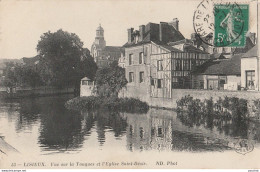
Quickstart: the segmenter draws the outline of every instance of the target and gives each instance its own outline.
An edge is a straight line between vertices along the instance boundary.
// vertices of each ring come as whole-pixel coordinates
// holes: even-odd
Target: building
[[[238,54],[236,55],[235,55],[230,58],[218,59],[214,59],[210,60],[203,64],[197,67],[192,73],[192,88],[197,89],[201,89],[222,90],[239,90],[241,87],[241,58],[243,54]]]
[[[137,31],[132,28],[128,29],[128,42],[124,45],[125,49],[125,61],[126,77],[128,81],[127,87],[126,96],[140,98],[147,97],[155,97],[172,98],[172,89],[181,88],[191,88],[191,83],[190,72],[193,67],[201,64],[208,60],[210,56],[206,53],[199,50],[195,47],[189,48],[189,52],[184,49],[177,49],[170,45],[175,42],[180,41],[185,39],[178,29],[178,20],[174,19],[173,21],[168,23],[164,22],[160,22],[159,24],[153,23],[149,23],[145,26],[141,25]]]
[[[90,79],[86,77],[85,77],[81,79],[80,90],[80,97],[85,96],[90,96],[94,95],[94,90],[95,88],[94,81],[93,81]]]
[[[242,56],[241,61],[241,87],[245,89],[246,90],[257,90],[259,91],[259,70],[259,58],[257,54],[258,45],[256,45],[250,50]]]
[[[106,46],[106,42],[104,38],[104,29],[103,29],[100,24],[96,31],[96,35],[94,43],[92,45],[91,50],[91,54],[93,57],[98,67],[103,67],[107,66],[114,61],[118,61],[119,57],[120,58],[122,51],[123,53],[123,48],[119,46]]]

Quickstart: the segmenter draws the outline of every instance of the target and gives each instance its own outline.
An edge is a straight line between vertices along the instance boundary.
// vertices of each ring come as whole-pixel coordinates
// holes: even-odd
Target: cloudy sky
[[[18,58],[36,56],[36,47],[41,35],[45,32],[49,31],[54,32],[60,29],[70,32],[76,33],[84,43],[84,47],[90,48],[95,38],[95,31],[100,22],[105,31],[105,39],[108,45],[122,46],[127,40],[127,28],[133,27],[137,30],[139,25],[146,24],[149,22],[157,23],[161,21],[169,22],[174,18],[178,18],[180,22],[179,28],[181,32],[186,38],[190,38],[190,34],[194,32],[193,27],[193,14],[201,0],[186,1],[184,0],[127,0],[73,0],[43,0],[0,0],[0,58]],[[250,6],[250,18],[255,18],[255,20],[250,20],[250,31],[256,32],[256,15],[254,11],[256,11],[256,3]]]

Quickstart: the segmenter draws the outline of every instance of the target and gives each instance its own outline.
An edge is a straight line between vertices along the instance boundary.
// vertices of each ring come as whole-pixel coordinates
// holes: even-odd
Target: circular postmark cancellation
[[[245,36],[248,29],[248,4],[240,4],[227,2],[225,3],[217,2],[219,3],[214,3],[210,0],[203,0],[198,6],[196,11],[194,13],[193,20],[193,24],[195,32],[198,38],[202,40],[206,44],[211,46],[222,47],[228,46],[232,47],[245,46]]]
[[[253,143],[250,141],[246,139],[241,139],[235,144],[235,148],[234,146],[236,152],[244,155],[248,153],[253,151],[254,147]]]
[[[193,21],[193,25],[196,35],[200,39],[206,44],[213,46],[213,41],[214,27],[213,8],[213,2],[210,0],[203,0],[198,6],[195,12],[194,11]]]

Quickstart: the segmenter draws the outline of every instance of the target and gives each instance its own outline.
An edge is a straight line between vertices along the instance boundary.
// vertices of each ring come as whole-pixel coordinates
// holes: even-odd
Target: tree
[[[48,85],[60,87],[72,86],[79,86],[79,82],[82,77],[86,76],[93,79],[97,68],[93,58],[88,54],[84,52],[86,52],[83,48],[83,43],[77,35],[73,33],[69,33],[60,29],[56,32],[52,33],[50,31],[42,35],[40,40],[37,46],[37,50],[40,56],[39,65],[40,74],[45,84]]]
[[[15,63],[11,62],[7,62],[5,65],[4,74],[4,86],[8,87],[21,86],[27,86],[34,87],[42,85],[42,81],[39,74],[35,69],[33,66],[29,66]]]
[[[97,93],[99,96],[108,97],[118,97],[118,94],[121,89],[126,86],[127,82],[126,78],[125,77],[125,69],[122,68],[117,65],[119,64],[115,61],[112,63],[107,67],[101,68],[97,70],[95,82],[97,87]]]

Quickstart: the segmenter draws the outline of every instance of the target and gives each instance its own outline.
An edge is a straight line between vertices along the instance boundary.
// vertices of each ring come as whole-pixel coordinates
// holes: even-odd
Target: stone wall
[[[176,102],[179,98],[180,99],[185,96],[189,95],[195,98],[203,100],[211,98],[212,96],[214,101],[218,100],[220,96],[221,97],[224,98],[225,96],[230,97],[235,97],[242,98],[246,99],[250,101],[258,99],[260,99],[260,92],[252,91],[235,91],[215,90],[206,90],[186,89],[173,89],[172,92],[172,98],[158,98],[150,97],[149,89],[144,88],[140,88],[140,86],[137,90],[136,87],[127,86],[127,88],[121,91],[120,96],[123,97],[132,97],[137,98],[148,103],[151,106],[157,107],[172,108],[176,108],[177,105]]]

